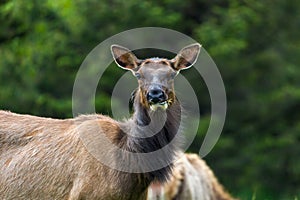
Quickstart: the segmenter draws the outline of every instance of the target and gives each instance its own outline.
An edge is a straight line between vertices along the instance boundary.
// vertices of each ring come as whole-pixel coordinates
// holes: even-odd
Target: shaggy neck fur
[[[133,116],[130,121],[126,124],[127,130],[131,133],[126,136],[127,140],[126,141],[125,149],[131,152],[138,153],[147,153],[162,149],[165,145],[170,145],[169,152],[165,151],[160,159],[161,163],[169,162],[167,163],[172,163],[176,154],[177,146],[168,144],[175,138],[175,135],[179,132],[179,128],[181,119],[181,108],[179,103],[176,99],[166,110],[158,109],[157,111],[153,111],[146,107],[142,102],[140,98],[139,92],[138,90],[134,96],[133,105],[134,111]],[[168,179],[172,168],[172,164],[155,171],[149,172],[142,174],[147,184],[153,181],[163,182]],[[173,143],[178,144],[177,141]],[[148,162],[151,163],[151,160]]]

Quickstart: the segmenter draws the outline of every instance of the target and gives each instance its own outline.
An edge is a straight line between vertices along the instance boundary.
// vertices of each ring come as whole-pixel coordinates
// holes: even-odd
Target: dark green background
[[[199,41],[213,58],[220,70],[226,87],[228,102],[228,111],[225,126],[220,139],[211,153],[205,158],[220,180],[233,195],[245,199],[296,199],[300,197],[300,79],[300,39],[299,35],[300,25],[300,1],[284,0],[267,0],[263,1],[251,0],[208,1],[202,0],[158,0],[152,1],[122,0],[29,0],[10,0],[0,2],[0,109],[9,110],[14,112],[63,118],[72,116],[72,88],[76,73],[85,56],[98,44],[107,38],[122,31],[133,28],[151,26],[170,28],[186,34]],[[101,81],[106,91],[96,96],[96,108],[99,113],[110,114],[110,96],[111,90],[123,71],[113,66]],[[210,101],[203,81],[199,80],[197,91],[201,96],[202,121],[197,138],[189,150],[198,151],[210,118]]]

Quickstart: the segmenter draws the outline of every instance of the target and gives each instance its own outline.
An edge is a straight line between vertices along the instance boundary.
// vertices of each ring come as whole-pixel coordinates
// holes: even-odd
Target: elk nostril
[[[157,103],[165,101],[165,97],[166,99],[164,92],[162,90],[156,89],[152,89],[154,90],[150,90],[147,95],[147,100],[152,103]]]
[[[149,94],[153,95],[157,95],[163,92],[160,90],[153,90],[149,92],[151,93]]]

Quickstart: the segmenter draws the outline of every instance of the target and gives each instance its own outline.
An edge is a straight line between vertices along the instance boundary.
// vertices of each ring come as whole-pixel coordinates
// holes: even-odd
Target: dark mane
[[[168,152],[164,152],[164,156],[160,158],[162,162],[168,162],[172,164],[155,171],[149,172],[143,175],[149,183],[154,180],[156,181],[163,182],[167,180],[171,172],[173,165],[172,163],[176,154],[179,142],[180,141],[173,141],[175,137],[179,132],[179,128],[181,120],[181,109],[179,101],[175,98],[176,100],[170,106],[166,111],[166,120],[162,129],[152,136],[145,138],[139,138],[138,137],[127,136],[126,150],[136,153],[147,153],[156,151],[161,149],[167,145],[169,145],[172,140],[173,144],[170,146],[170,150]],[[164,111],[158,111],[154,113],[150,113],[144,108],[140,105],[139,101],[138,88],[132,92],[131,97],[129,100],[129,106],[132,113],[134,113],[131,120],[126,125],[132,126],[136,126],[137,129],[131,127],[130,130],[140,132],[138,131],[143,131],[143,127],[149,124],[149,121],[158,119],[159,120],[164,113]]]

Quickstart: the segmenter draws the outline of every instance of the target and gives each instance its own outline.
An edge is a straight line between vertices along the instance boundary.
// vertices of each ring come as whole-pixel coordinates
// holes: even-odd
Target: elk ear
[[[128,70],[132,70],[136,69],[140,62],[140,60],[128,49],[124,47],[117,45],[112,45],[111,47],[111,51],[114,59],[118,66],[124,69]]]
[[[190,45],[185,47],[177,54],[175,58],[171,60],[172,65],[175,70],[179,71],[181,70],[190,68],[197,60],[199,53],[200,53],[201,45],[197,43]]]

